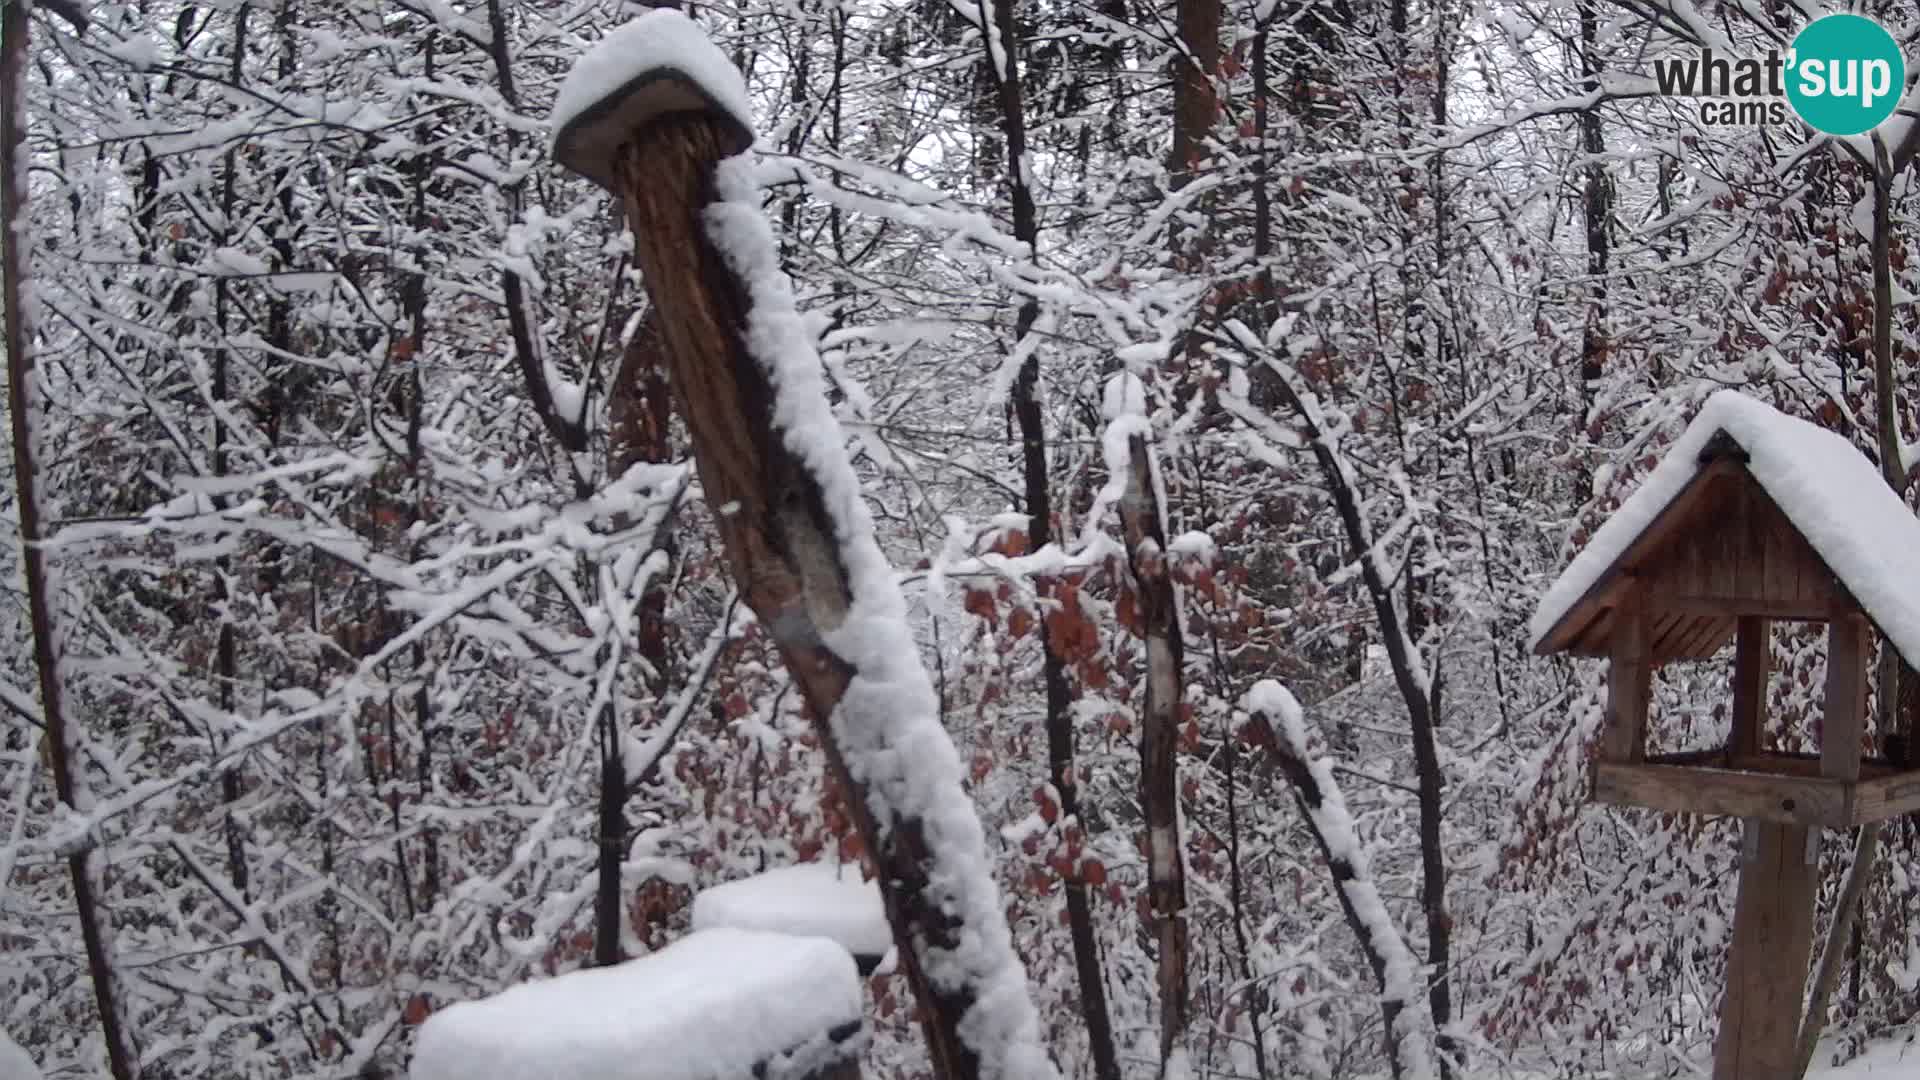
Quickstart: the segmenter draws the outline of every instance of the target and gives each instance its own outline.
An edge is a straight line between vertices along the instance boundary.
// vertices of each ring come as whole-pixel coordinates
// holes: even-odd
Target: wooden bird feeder
[[[1817,874],[1817,828],[1845,828],[1920,809],[1920,770],[1862,755],[1867,668],[1878,632],[1912,665],[1920,660],[1920,522],[1879,476],[1878,469],[1842,438],[1734,392],[1717,393],[1644,484],[1597,533],[1544,600],[1534,622],[1535,652],[1608,658],[1608,706],[1593,773],[1594,798],[1614,805],[1743,818],[1746,832],[1726,996],[1716,1048],[1715,1080],[1766,1080],[1797,1075],[1795,1044],[1811,946]],[[1731,642],[1734,654],[1729,735],[1721,748],[1674,753],[1653,753],[1647,744],[1652,672],[1664,664],[1713,658]],[[1768,746],[1765,725],[1771,626],[1777,621],[1825,624],[1829,650],[1817,754],[1787,753]]]

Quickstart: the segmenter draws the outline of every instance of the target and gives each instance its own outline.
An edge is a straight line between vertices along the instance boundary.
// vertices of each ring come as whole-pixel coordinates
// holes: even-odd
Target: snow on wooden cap
[[[411,1080],[641,1080],[704,1080],[752,1077],[755,1066],[826,1040],[839,1041],[862,1029],[861,985],[849,953],[829,939],[718,928],[694,933],[655,953],[611,967],[585,969],[511,988],[489,998],[452,1005],[431,1016],[420,1029],[409,1074]]]
[[[1654,661],[1712,656],[1731,637],[1738,614],[1821,622],[1837,608],[1863,612],[1908,662],[1920,667],[1920,520],[1883,481],[1878,468],[1845,438],[1732,390],[1714,394],[1633,495],[1605,522],[1544,597],[1529,626],[1535,653],[1607,654],[1612,613],[1627,586],[1638,586],[1655,621],[1649,630]]]
[[[727,130],[730,154],[747,151],[754,141],[751,104],[740,71],[700,28],[680,11],[662,8],[646,13],[607,35],[574,63],[558,94],[548,122],[553,133],[552,154],[559,163],[611,190],[615,187],[615,163],[621,147],[654,118],[684,112],[709,114]]]
[[[863,880],[859,866],[816,862],[778,868],[702,890],[694,899],[691,922],[696,931],[723,927],[822,937],[834,940],[854,956],[864,974],[872,971],[895,944],[877,883]]]

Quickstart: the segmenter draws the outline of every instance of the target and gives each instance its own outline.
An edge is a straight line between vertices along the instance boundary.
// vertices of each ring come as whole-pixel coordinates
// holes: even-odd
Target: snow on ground
[[[1866,1078],[1885,1080],[1920,1077],[1920,1043],[1903,1040],[1876,1044],[1859,1058],[1838,1067],[1823,1065],[1832,1058],[1827,1046],[1822,1046],[1807,1074],[1807,1080],[1862,1080]]]
[[[4,1030],[0,1028],[0,1080],[42,1080],[43,1075],[32,1058],[14,1042]]]
[[[409,1074],[411,1080],[553,1080],[628,1080],[640,1074],[651,1080],[689,1080],[750,1075],[753,1065],[791,1050],[863,1016],[860,982],[851,955],[830,939],[715,928],[693,933],[659,952],[612,967],[581,970],[513,987],[486,999],[455,1004],[433,1015],[420,1029]]]
[[[1910,662],[1920,663],[1920,522],[1881,478],[1877,467],[1845,438],[1732,390],[1715,393],[1638,488],[1593,536],[1541,602],[1529,627],[1532,648],[1540,642],[1701,470],[1699,454],[1716,432],[1725,431],[1749,456],[1748,469],[1883,632]]]
[[[784,867],[711,887],[695,895],[691,920],[695,930],[731,928],[830,938],[856,956],[883,957],[893,946],[893,938],[877,884],[863,880],[859,866],[817,862]]]

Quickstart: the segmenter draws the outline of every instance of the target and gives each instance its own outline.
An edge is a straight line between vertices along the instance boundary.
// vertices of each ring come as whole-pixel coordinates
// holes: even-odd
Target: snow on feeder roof
[[[895,944],[877,884],[863,879],[859,866],[817,862],[778,868],[702,890],[694,899],[691,919],[695,929],[732,928],[822,937],[834,940],[854,956],[864,973],[872,971]]]
[[[1834,602],[1863,612],[1909,663],[1920,667],[1920,521],[1883,481],[1876,466],[1841,436],[1731,390],[1713,395],[1641,486],[1603,525],[1543,598],[1529,628],[1535,652],[1606,656],[1616,600],[1630,582],[1643,583],[1654,618],[1651,643],[1654,662],[1713,656],[1733,634],[1737,614],[1823,621]]]
[[[694,933],[655,953],[611,967],[585,969],[513,987],[488,998],[452,1005],[431,1016],[418,1032],[410,1080],[640,1080],[721,1080],[750,1077],[756,1066],[824,1040],[843,1042],[862,1029],[860,981],[849,953],[829,939],[716,928]]]
[[[548,122],[553,133],[552,154],[559,163],[610,190],[615,187],[615,164],[620,147],[649,121],[669,113],[690,112],[712,115],[727,129],[732,154],[747,151],[754,141],[751,103],[740,71],[691,19],[678,10],[661,8],[646,13],[607,35],[576,61],[562,85]]]

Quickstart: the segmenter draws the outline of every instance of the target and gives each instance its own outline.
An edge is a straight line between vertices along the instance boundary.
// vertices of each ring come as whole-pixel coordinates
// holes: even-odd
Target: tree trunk
[[[1183,186],[1197,175],[1197,167],[1204,156],[1207,142],[1218,115],[1219,107],[1213,81],[1219,70],[1220,40],[1222,17],[1220,0],[1176,0],[1176,27],[1180,56],[1175,65],[1173,146],[1170,167],[1174,187]]]
[[[1393,1078],[1408,1076],[1421,1080],[1433,1075],[1430,1059],[1418,1041],[1408,1039],[1403,1015],[1413,1004],[1414,957],[1387,913],[1346,809],[1344,798],[1326,762],[1310,762],[1304,715],[1290,693],[1268,681],[1247,695],[1248,729],[1254,743],[1264,749],[1290,784],[1296,804],[1325,861],[1346,921],[1358,940],[1380,991],[1384,1046]]]
[[[1011,0],[990,0],[992,24],[1001,44],[1006,70],[994,72],[1007,153],[1007,175],[1015,237],[1037,253],[1038,239],[1037,213],[1028,181],[1025,109],[1015,51],[1016,23]],[[1062,883],[1081,1003],[1097,1080],[1119,1080],[1120,1074],[1087,887],[1076,875]],[[1020,433],[1030,548],[1037,551],[1051,541],[1052,513],[1044,416],[1039,397],[1039,361],[1037,348],[1024,359],[1012,387],[1012,404]],[[1064,819],[1079,820],[1072,693],[1064,661],[1056,651],[1044,618],[1038,630],[1043,657],[1049,773]],[[1016,349],[1025,341],[1038,316],[1038,305],[1031,297],[1022,303],[1016,318],[1014,341]],[[1047,597],[1050,583],[1042,579],[1037,589]]]
[[[11,422],[21,548],[47,752],[59,800],[71,813],[85,815],[92,802],[82,775],[83,740],[66,715],[53,608],[55,601],[43,547],[36,434],[44,419],[38,389],[29,313],[26,309],[30,232],[26,215],[27,179],[20,168],[25,162],[27,64],[30,23],[29,0],[13,0],[0,8],[0,161],[0,290],[3,294]],[[115,1080],[135,1080],[139,1060],[119,1007],[109,942],[110,930],[97,894],[99,862],[89,840],[65,856],[111,1073]]]
[[[1144,720],[1141,738],[1141,802],[1148,834],[1149,899],[1159,926],[1158,978],[1161,1001],[1161,1073],[1186,1029],[1188,1016],[1186,900],[1177,786],[1177,756],[1180,707],[1184,700],[1184,646],[1174,585],[1168,571],[1166,541],[1150,452],[1145,435],[1135,434],[1128,440],[1130,472],[1120,510],[1134,584],[1139,595],[1147,661]]]
[[[1609,348],[1607,329],[1608,293],[1606,278],[1610,263],[1610,221],[1612,210],[1612,180],[1600,158],[1605,152],[1604,134],[1598,105],[1582,111],[1580,118],[1581,149],[1586,156],[1583,201],[1587,255],[1587,299],[1581,345],[1580,386],[1581,407],[1575,421],[1576,442],[1585,442],[1598,383],[1604,374]],[[1596,44],[1600,23],[1595,0],[1582,0],[1578,5],[1584,90],[1591,92],[1598,90],[1599,63]],[[1591,472],[1583,468],[1577,474],[1576,501],[1584,503],[1593,496]]]

